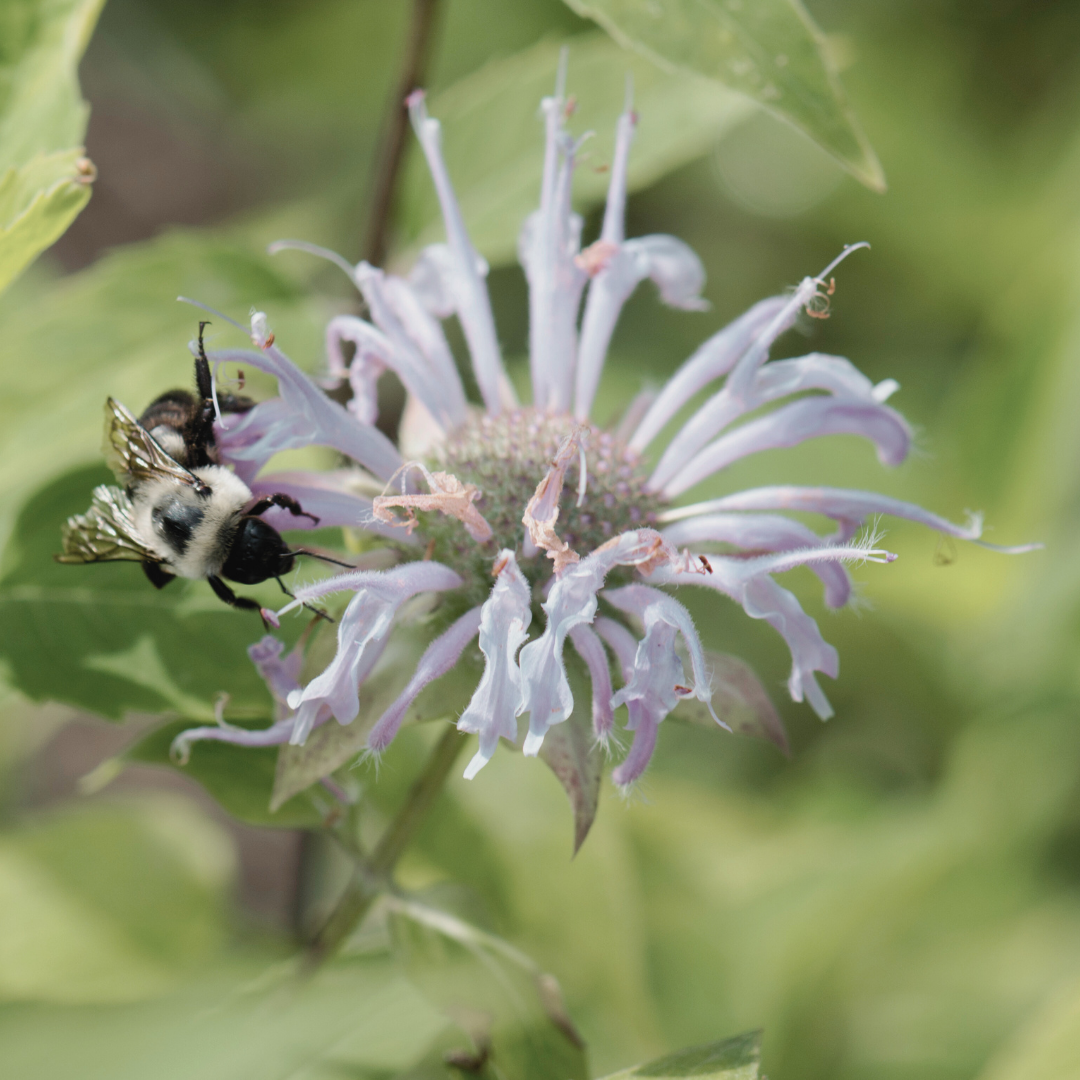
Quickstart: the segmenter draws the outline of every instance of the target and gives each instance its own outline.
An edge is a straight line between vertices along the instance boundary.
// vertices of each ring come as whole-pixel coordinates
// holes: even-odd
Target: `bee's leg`
[[[211,574],[207,579],[217,597],[227,604],[238,609],[257,611],[262,619],[265,627],[269,629],[273,625],[265,609],[255,601],[249,598],[237,596],[229,586],[219,577]]]
[[[211,323],[207,320],[199,322],[198,344],[199,352],[195,362],[196,384],[204,409],[208,403],[212,413],[212,404],[213,392],[210,368],[204,345],[204,328]]]
[[[159,563],[146,561],[142,563],[143,570],[149,580],[156,588],[160,589],[166,586],[174,579],[175,575],[169,573],[163,570]]]
[[[216,416],[213,395],[213,383],[210,368],[203,341],[204,328],[209,322],[201,321],[199,325],[198,354],[195,360],[195,375],[197,398],[194,409],[181,430],[189,459],[186,463],[189,468],[217,464],[217,458],[213,426]]]
[[[303,510],[299,503],[290,495],[283,493],[275,493],[259,500],[246,512],[248,516],[257,516],[272,507],[286,508],[293,516],[304,516],[310,519],[315,525],[319,524],[320,518]]]
[[[301,602],[301,606],[310,611],[315,615],[317,619],[322,619],[332,623],[336,621],[324,611],[312,605],[305,602]],[[286,586],[280,577],[275,578],[284,594],[295,600],[295,596]]]

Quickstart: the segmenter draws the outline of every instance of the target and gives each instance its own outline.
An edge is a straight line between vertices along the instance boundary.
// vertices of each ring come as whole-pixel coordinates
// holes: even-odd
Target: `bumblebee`
[[[296,555],[316,553],[290,550],[278,531],[258,516],[275,506],[318,523],[319,518],[307,513],[290,495],[278,492],[255,501],[248,486],[221,462],[213,431],[216,412],[211,372],[203,344],[204,321],[199,324],[199,354],[195,362],[196,393],[174,389],[156,398],[138,419],[111,396],[106,402],[105,453],[120,485],[95,487],[88,512],[69,518],[63,529],[60,563],[77,564],[112,561],[140,561],[149,580],[160,590],[176,577],[207,580],[218,597],[235,608],[265,612],[256,601],[236,595],[224,579],[248,586],[275,578],[284,592],[289,593],[280,577],[293,569]],[[255,405],[251,399],[223,393],[216,401],[222,413],[244,413]]]

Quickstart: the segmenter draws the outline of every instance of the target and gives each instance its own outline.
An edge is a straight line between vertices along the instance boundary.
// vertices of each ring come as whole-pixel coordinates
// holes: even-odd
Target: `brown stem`
[[[412,12],[401,70],[381,136],[371,199],[361,257],[374,265],[382,265],[387,254],[390,223],[398,174],[403,160],[408,124],[408,114],[405,98],[424,81],[426,66],[430,55],[438,0],[413,0]]]
[[[441,791],[465,740],[453,725],[448,725],[445,732],[433,749],[422,771],[415,781],[397,814],[381,837],[370,858],[358,866],[337,905],[316,937],[308,952],[308,967],[317,966],[331,956],[361,921],[379,892],[388,884],[396,863],[412,839]]]

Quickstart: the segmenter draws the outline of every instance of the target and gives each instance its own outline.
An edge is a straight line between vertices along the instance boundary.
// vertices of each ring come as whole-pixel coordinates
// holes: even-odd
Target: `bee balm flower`
[[[255,350],[224,350],[209,358],[252,365],[277,376],[281,395],[218,425],[219,448],[255,492],[287,492],[325,524],[361,527],[393,542],[401,562],[391,569],[347,572],[300,589],[281,613],[339,590],[353,594],[337,629],[337,655],[303,688],[265,640],[252,653],[279,700],[277,722],[262,733],[221,726],[184,733],[183,748],[200,737],[254,744],[301,742],[320,723],[355,721],[358,691],[389,642],[400,606],[418,593],[438,593],[445,616],[406,686],[369,731],[369,750],[384,751],[423,687],[450,670],[476,636],[486,666],[457,726],[478,736],[479,746],[464,775],[471,778],[491,759],[500,738],[516,743],[524,724],[524,754],[537,755],[552,728],[568,720],[576,705],[565,662],[568,640],[591,678],[593,734],[606,744],[616,709],[626,706],[632,746],[613,774],[618,785],[633,784],[650,762],[659,725],[683,697],[694,697],[711,709],[711,674],[690,614],[667,587],[685,584],[720,592],[779,631],[792,655],[789,693],[826,719],[832,711],[817,676],[838,676],[838,654],[776,576],[805,564],[821,579],[827,606],[842,607],[852,594],[846,563],[896,557],[852,538],[867,519],[889,513],[955,537],[978,542],[982,523],[953,524],[914,505],[872,493],[823,487],[770,486],[684,507],[672,500],[745,456],[835,433],[870,439],[885,466],[903,462],[912,440],[909,425],[886,401],[898,387],[890,380],[874,385],[844,358],[817,353],[771,362],[769,349],[805,310],[820,313],[831,291],[830,266],[784,295],[763,300],[702,344],[655,397],[638,400],[617,432],[595,426],[591,412],[606,353],[623,305],[641,282],[651,278],[666,304],[692,310],[702,308],[703,267],[688,246],[671,236],[624,237],[627,166],[636,120],[628,105],[620,120],[601,235],[585,250],[569,197],[577,144],[566,131],[562,88],[543,102],[546,144],[539,208],[523,224],[518,251],[529,283],[531,404],[518,404],[506,376],[485,282],[486,266],[470,242],[441,153],[439,123],[428,117],[422,93],[409,98],[412,121],[437,190],[448,241],[426,248],[407,279],[297,243],[281,243],[329,256],[346,270],[365,299],[371,322],[344,315],[331,320],[325,337],[331,376],[352,384],[348,408],[331,400],[275,346],[261,314],[251,321]],[[402,432],[423,435],[421,459],[409,459],[375,428],[378,378],[390,369],[410,395]],[[334,447],[360,468],[329,473],[259,474],[272,453],[313,443]],[[454,314],[463,329],[483,407],[469,404],[440,322]],[[701,391],[712,393],[668,443],[653,467],[646,456],[675,415]],[[835,521],[836,531],[822,536],[785,514],[811,512]],[[695,548],[725,543],[739,554],[696,554]],[[622,679],[615,690],[607,648]]]

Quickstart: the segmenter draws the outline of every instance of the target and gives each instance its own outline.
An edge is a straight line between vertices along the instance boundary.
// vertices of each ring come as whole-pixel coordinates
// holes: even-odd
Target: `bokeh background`
[[[765,482],[830,483],[886,491],[959,521],[967,509],[985,511],[994,542],[1046,541],[1045,552],[1012,558],[884,521],[897,564],[859,569],[859,609],[829,615],[802,571],[787,578],[843,659],[827,725],[785,698],[788,657],[779,637],[732,606],[687,597],[707,645],[749,658],[783,714],[793,744],[790,760],[766,745],[669,720],[650,770],[629,802],[605,786],[599,818],[581,853],[570,861],[570,811],[553,775],[504,751],[474,783],[455,782],[401,872],[406,885],[465,882],[492,925],[557,975],[599,1075],[679,1046],[763,1026],[765,1071],[775,1080],[1051,1080],[1080,1075],[1080,283],[1080,6],[1065,0],[808,0],[889,181],[887,194],[868,192],[805,138],[767,114],[736,108],[631,197],[629,233],[670,232],[690,242],[707,265],[709,312],[671,313],[642,288],[619,323],[597,410],[612,417],[645,384],[662,380],[710,333],[755,301],[818,271],[848,242],[872,243],[840,268],[831,317],[787,335],[778,355],[818,350],[848,356],[873,379],[897,378],[896,404],[919,430],[917,454],[886,474],[868,446],[841,437],[743,462],[700,494]],[[299,234],[358,258],[373,157],[405,30],[407,5],[386,0],[109,0],[79,72],[92,111],[86,145],[100,172],[90,205],[60,242],[0,302],[0,478],[5,536],[34,492],[64,473],[77,494],[97,456],[100,401],[110,392],[135,406],[186,375],[192,313],[172,300],[185,292],[242,318],[251,303],[265,308],[292,357],[316,369],[321,321],[353,302],[331,267],[262,255],[267,239]],[[113,724],[9,691],[0,723],[0,1041],[18,1076],[90,1075],[86,1046],[162,1041],[177,1076],[190,1046],[161,1019],[214,985],[283,956],[326,884],[328,853],[298,830],[239,824],[175,769],[109,764],[152,718]],[[467,77],[493,79],[524,50],[540,66],[571,40],[570,91],[596,85],[585,35],[597,31],[556,0],[444,0],[428,80],[433,102]],[[51,596],[16,574],[27,557],[12,540],[5,551],[0,652],[20,673],[37,664],[33,697],[46,698],[61,657],[20,653],[24,621]],[[492,296],[506,356],[523,364],[527,334],[525,285],[497,225],[491,225]],[[423,195],[402,195],[391,237],[400,264],[426,225]],[[474,176],[524,134],[492,126],[467,133]],[[386,790],[406,784],[416,747],[407,737],[385,764]],[[380,997],[371,1030],[417,1005]],[[401,396],[387,384],[382,422],[392,427]],[[583,166],[586,204],[602,154]],[[223,1040],[260,1038],[256,1022]],[[410,160],[406,193],[422,182]]]

